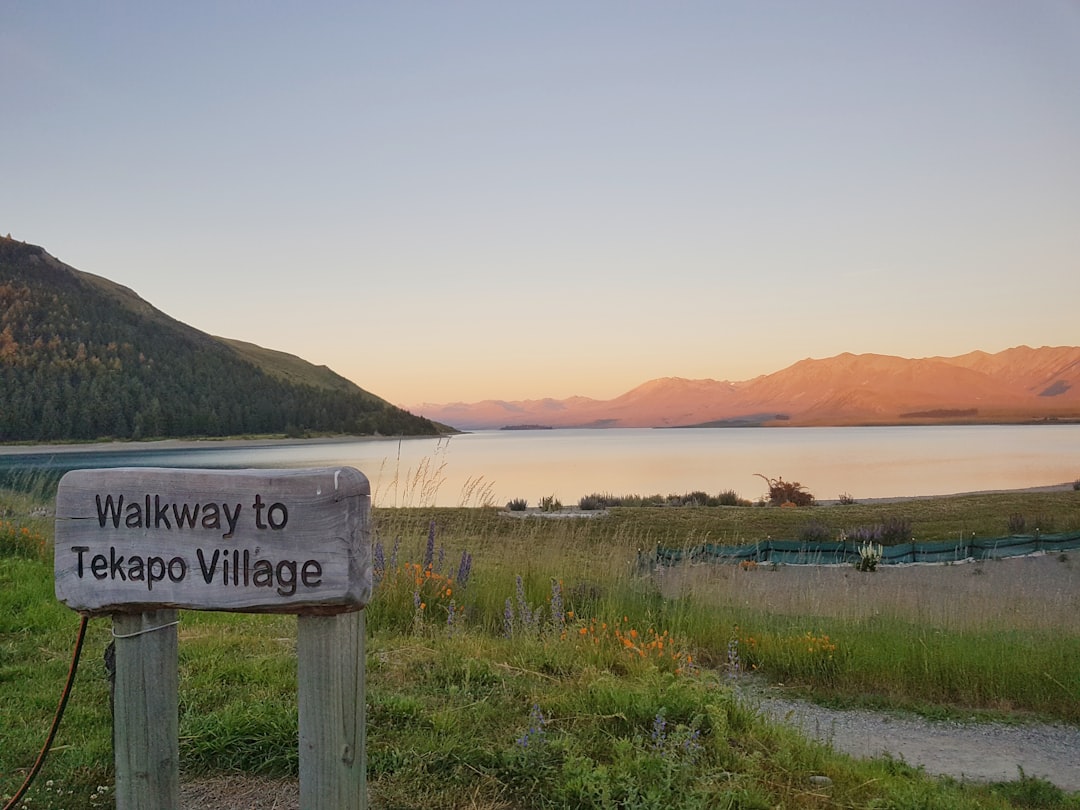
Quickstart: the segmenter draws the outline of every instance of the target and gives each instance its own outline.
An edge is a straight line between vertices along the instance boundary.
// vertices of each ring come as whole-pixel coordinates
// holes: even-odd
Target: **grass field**
[[[734,697],[732,680],[751,670],[831,702],[871,704],[952,717],[1042,718],[1080,724],[1080,629],[1077,625],[1075,564],[1068,554],[1005,582],[1006,561],[952,566],[970,588],[941,579],[943,569],[915,568],[907,583],[892,582],[892,572],[818,571],[691,567],[656,571],[641,562],[657,544],[676,547],[796,536],[811,521],[832,532],[903,517],[918,540],[1002,536],[1017,514],[1060,532],[1080,528],[1080,492],[1060,490],[792,509],[746,507],[618,509],[590,518],[511,517],[494,509],[399,509],[374,512],[379,584],[367,614],[368,774],[373,808],[674,807],[1080,808],[1080,801],[1035,778],[988,786],[931,779],[898,761],[850,759],[767,722]],[[182,771],[186,780],[247,774],[273,780],[297,774],[295,618],[183,612],[180,630]],[[52,596],[51,521],[41,497],[4,492],[0,505],[0,797],[14,794],[44,739],[67,669],[78,620]],[[60,735],[25,807],[85,808],[111,806],[110,718],[102,655],[109,638],[109,623],[91,620],[84,657]]]

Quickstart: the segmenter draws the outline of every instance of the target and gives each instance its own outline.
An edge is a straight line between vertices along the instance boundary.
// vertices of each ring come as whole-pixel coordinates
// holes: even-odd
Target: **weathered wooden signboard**
[[[366,806],[364,607],[371,597],[370,486],[363,474],[349,467],[294,470],[203,470],[124,468],[72,471],[62,477],[57,491],[55,533],[55,592],[60,601],[83,614],[112,614],[116,656],[114,743],[117,810],[178,810],[179,793],[177,609],[297,614],[300,802],[301,810],[363,810]]]
[[[69,471],[60,481],[56,501],[55,588],[58,599],[74,610],[89,614],[143,611],[168,607],[206,610],[310,614],[332,614],[358,610],[368,603],[372,589],[369,522],[370,486],[364,475],[351,467],[296,470],[193,470],[150,468],[123,468]]]

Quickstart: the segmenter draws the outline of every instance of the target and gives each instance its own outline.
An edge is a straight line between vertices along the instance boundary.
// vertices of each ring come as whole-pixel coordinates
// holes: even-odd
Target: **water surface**
[[[553,495],[569,506],[588,493],[662,495],[700,490],[713,494],[730,489],[753,501],[765,493],[765,484],[755,473],[802,482],[820,501],[834,499],[844,492],[857,499],[940,494],[1053,485],[1080,479],[1080,425],[975,426],[829,428],[645,429],[485,431],[444,438],[317,440],[302,442],[165,442],[49,448],[0,448],[0,469],[65,469],[126,466],[155,466],[197,468],[287,468],[347,465],[357,467],[370,478],[376,506],[504,504],[510,498],[524,498],[533,506],[542,496]]]

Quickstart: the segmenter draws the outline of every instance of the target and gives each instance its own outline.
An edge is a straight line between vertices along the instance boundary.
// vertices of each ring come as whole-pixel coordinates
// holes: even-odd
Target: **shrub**
[[[768,483],[769,490],[768,501],[771,506],[782,506],[786,504],[791,504],[798,507],[805,506],[812,506],[816,499],[800,482],[784,482],[781,476],[776,479],[770,479],[761,474],[755,474],[756,477],[760,477]]]
[[[1007,524],[1010,535],[1021,535],[1025,533],[1026,527],[1026,519],[1024,515],[1019,513],[1014,513],[1009,516]]]
[[[850,530],[845,533],[846,539],[860,545],[865,545],[871,543],[880,543],[882,536],[882,525],[863,525]]]
[[[887,519],[881,528],[881,543],[892,545],[909,542],[913,539],[913,534],[910,520],[907,518],[894,516]]]
[[[619,497],[608,494],[593,493],[582,497],[579,501],[579,508],[583,510],[597,510],[620,506],[638,506],[643,505],[642,500],[639,496]]]
[[[838,500],[839,504],[844,505],[852,505],[856,504],[856,501],[850,493],[845,492],[840,494]]]
[[[522,498],[513,498],[507,504],[507,509],[510,511],[526,511],[527,507],[527,501]]]
[[[800,541],[804,543],[820,543],[829,541],[831,537],[830,531],[822,522],[814,520],[804,525],[800,531],[799,536]]]
[[[720,492],[717,498],[717,505],[722,506],[749,506],[750,502],[741,498],[735,491],[730,489]]]
[[[551,512],[560,511],[563,507],[562,503],[553,495],[541,497],[539,503],[540,510],[544,512]]]

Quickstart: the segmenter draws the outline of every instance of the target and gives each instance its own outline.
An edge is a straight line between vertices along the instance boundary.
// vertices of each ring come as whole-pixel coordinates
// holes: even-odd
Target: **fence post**
[[[365,610],[329,616],[299,615],[297,640],[298,676],[300,810],[367,810],[365,734]]]
[[[178,810],[179,801],[178,686],[178,639],[176,609],[163,609],[129,614],[112,614],[112,625],[115,638],[116,666],[114,713],[114,754],[117,810]]]

